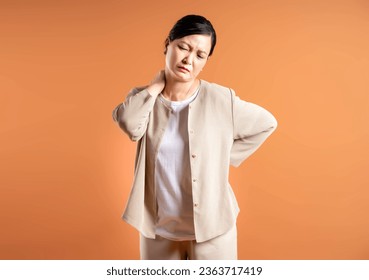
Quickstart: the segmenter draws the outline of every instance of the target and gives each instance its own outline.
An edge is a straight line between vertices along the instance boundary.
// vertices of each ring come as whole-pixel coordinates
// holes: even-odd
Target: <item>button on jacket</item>
[[[232,89],[201,80],[198,96],[189,105],[188,122],[190,163],[192,188],[195,235],[197,242],[207,241],[228,231],[235,224],[239,209],[235,196],[228,181],[230,165],[238,166],[256,150],[277,127],[277,122],[272,114],[260,106],[241,100]],[[122,218],[148,238],[155,238],[155,227],[157,211],[154,180],[156,157],[171,111],[157,96],[152,95],[144,88],[134,88],[128,95],[125,101],[117,106],[113,111],[113,119],[128,136],[134,141],[138,141],[135,163],[135,168],[133,184],[127,204]]]

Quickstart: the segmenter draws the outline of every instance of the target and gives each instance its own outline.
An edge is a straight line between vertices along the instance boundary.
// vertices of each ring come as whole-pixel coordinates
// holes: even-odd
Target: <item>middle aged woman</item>
[[[165,66],[146,87],[134,88],[123,102],[114,109],[112,117],[134,142],[138,140],[133,187],[124,213],[122,218],[139,230],[141,259],[237,259],[237,239],[236,220],[239,210],[233,191],[228,181],[229,165],[238,166],[259,147],[278,125],[271,113],[259,106],[242,100],[236,96],[232,89],[198,79],[198,75],[202,71],[213,51],[216,44],[216,33],[211,23],[206,18],[196,15],[189,15],[180,19],[172,28],[165,42]]]

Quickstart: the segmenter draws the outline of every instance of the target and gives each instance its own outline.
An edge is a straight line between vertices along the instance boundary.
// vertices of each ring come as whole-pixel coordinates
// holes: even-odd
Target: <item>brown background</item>
[[[163,42],[168,32],[177,19],[189,13],[203,14],[212,21],[218,33],[219,43],[200,78],[231,87],[244,99],[259,104],[274,113],[280,126],[261,149],[239,168],[231,170],[231,180],[241,208],[239,219],[239,258],[244,259],[369,259],[369,253],[369,143],[368,121],[369,117],[369,2],[364,0],[271,1],[90,1],[8,1],[0,0],[0,222],[0,259],[135,259],[139,257],[137,232],[120,219],[132,182],[135,146],[112,121],[111,112],[133,86],[147,84],[164,65]]]

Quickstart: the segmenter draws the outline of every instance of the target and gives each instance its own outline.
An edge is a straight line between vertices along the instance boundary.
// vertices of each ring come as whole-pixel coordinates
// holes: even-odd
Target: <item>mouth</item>
[[[178,66],[178,68],[182,70],[184,72],[190,72],[188,69],[182,66]]]

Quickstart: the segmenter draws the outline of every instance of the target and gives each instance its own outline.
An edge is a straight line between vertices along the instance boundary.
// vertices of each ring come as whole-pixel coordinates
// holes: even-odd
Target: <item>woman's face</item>
[[[198,75],[206,64],[211,47],[211,35],[206,35],[195,34],[193,35],[189,35],[175,40],[169,43],[166,54],[166,61],[165,70],[166,78],[172,78],[175,80],[185,82],[189,81],[193,81]]]

